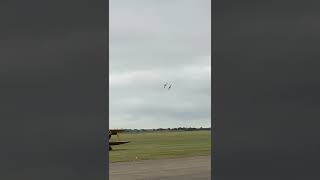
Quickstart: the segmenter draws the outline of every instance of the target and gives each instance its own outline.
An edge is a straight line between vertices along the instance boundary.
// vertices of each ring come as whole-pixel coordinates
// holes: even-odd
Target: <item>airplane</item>
[[[112,146],[117,145],[119,145],[129,143],[129,141],[124,141],[120,140],[119,134],[117,133],[120,133],[124,131],[123,129],[110,129],[109,132],[109,150],[112,150],[111,144]],[[116,135],[117,137],[117,141],[110,141],[112,135]]]
[[[168,90],[170,90],[173,84],[172,82],[168,88]]]

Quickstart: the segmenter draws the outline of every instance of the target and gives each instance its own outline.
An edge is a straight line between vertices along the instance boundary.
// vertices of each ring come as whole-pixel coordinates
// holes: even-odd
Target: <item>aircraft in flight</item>
[[[164,88],[168,85],[167,81],[164,85]]]
[[[172,82],[168,88],[168,90],[170,90],[173,84]]]
[[[169,91],[172,87],[173,83],[172,82],[168,88]],[[164,88],[167,88],[165,87],[169,84],[168,83],[167,81],[164,85]]]

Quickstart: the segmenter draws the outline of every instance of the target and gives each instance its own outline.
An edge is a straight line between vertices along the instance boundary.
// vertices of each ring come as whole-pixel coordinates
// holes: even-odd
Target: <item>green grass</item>
[[[132,141],[127,144],[116,146],[112,146],[113,150],[109,152],[109,162],[131,161],[136,160],[162,159],[204,155],[211,155],[211,136],[210,131],[188,131],[172,132],[168,132],[156,132],[134,133],[121,133],[120,136],[122,140]],[[116,137],[113,137],[112,140],[116,140]]]

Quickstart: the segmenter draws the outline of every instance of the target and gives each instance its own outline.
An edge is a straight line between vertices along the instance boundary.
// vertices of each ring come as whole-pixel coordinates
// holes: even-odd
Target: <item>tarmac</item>
[[[151,160],[146,160],[127,162],[109,163],[109,179],[112,180],[211,180],[211,156],[198,156],[196,157],[181,158],[173,159]]]

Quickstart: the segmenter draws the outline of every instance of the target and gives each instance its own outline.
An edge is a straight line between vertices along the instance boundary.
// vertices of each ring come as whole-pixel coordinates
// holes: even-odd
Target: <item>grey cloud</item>
[[[210,94],[211,52],[210,5],[211,1],[139,1],[134,3],[127,1],[110,1],[110,24],[110,122],[110,126],[122,128],[140,128],[175,127],[182,124],[186,126],[199,126],[203,124],[210,127]],[[170,91],[162,87],[166,81],[175,83]]]
[[[210,4],[210,1],[203,1],[199,4],[192,1],[180,2],[156,2],[142,1],[131,6],[122,6],[129,1],[111,1],[109,5],[115,8],[110,11],[110,60],[111,72],[120,69],[125,71],[124,67],[137,69],[146,67],[151,68],[160,67],[165,68],[172,66],[180,65],[189,61],[188,59],[205,55],[210,55],[210,7],[205,5]]]

